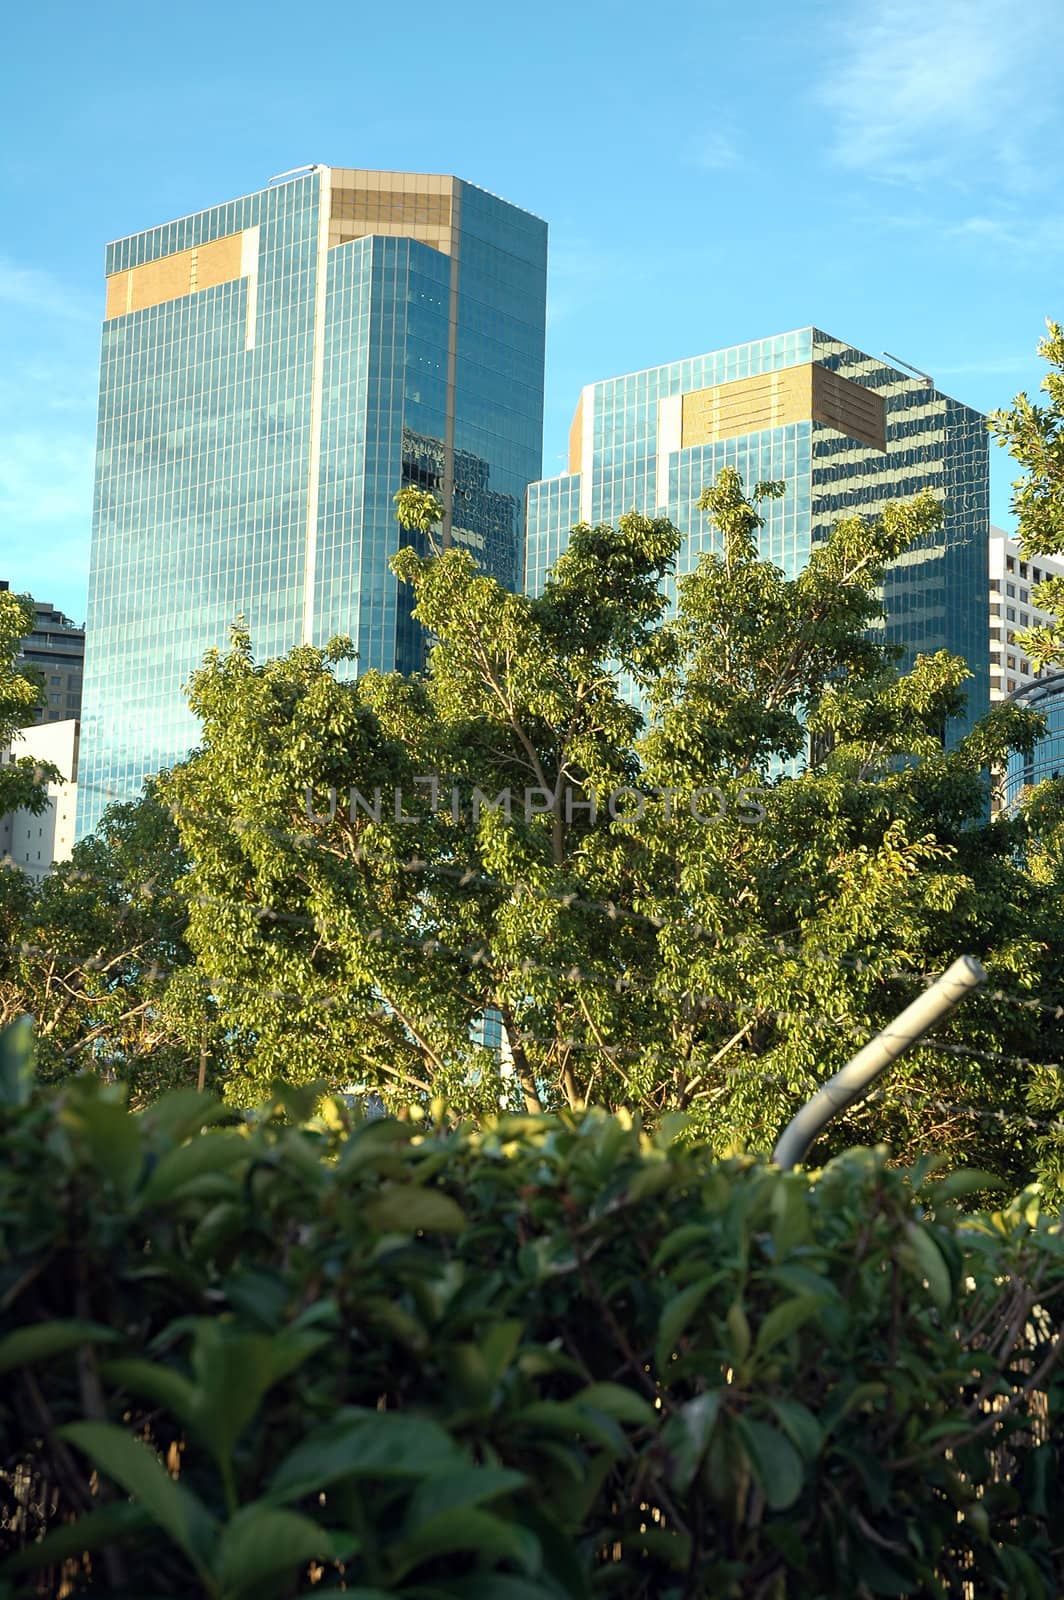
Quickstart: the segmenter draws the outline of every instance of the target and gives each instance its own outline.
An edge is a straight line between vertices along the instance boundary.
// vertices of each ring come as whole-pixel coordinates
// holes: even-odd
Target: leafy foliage
[[[1012,508],[1018,519],[1021,546],[1026,556],[1064,556],[1064,328],[1049,320],[1047,336],[1039,343],[1039,353],[1050,368],[1041,384],[1049,403],[1040,405],[1021,392],[1011,407],[992,414],[991,426],[999,444],[1006,447],[1024,471],[1015,483]],[[1064,667],[1064,577],[1048,578],[1031,589],[1032,603],[1057,616],[1057,624],[1016,631],[1016,642],[1037,668],[1047,666]]]
[[[132,1116],[119,1089],[84,1076],[43,1094],[32,1090],[23,1031],[0,1055],[0,1452],[5,1600],[42,1593],[237,1597],[327,1593],[461,1600],[692,1600],[698,1596],[955,1595],[965,1590],[1041,1600],[1059,1592],[1063,1515],[1057,1425],[1064,1396],[1052,1310],[1064,1285],[1064,1242],[1031,1193],[996,1214],[961,1217],[956,1202],[991,1177],[889,1168],[881,1151],[849,1151],[818,1174],[781,1174],[748,1157],[723,1161],[675,1141],[677,1122],[648,1137],[632,1119],[596,1114],[493,1118],[478,1131],[356,1117],[334,1098],[305,1120],[318,1092],[290,1090],[249,1118],[185,1089]]]
[[[616,527],[578,527],[539,599],[506,593],[461,550],[401,551],[394,567],[415,592],[416,614],[437,641],[425,680],[350,673],[345,642],[257,665],[245,633],[194,676],[190,703],[204,726],[200,751],[160,784],[191,866],[178,888],[191,899],[186,937],[231,1049],[225,1095],[253,1105],[276,1075],[307,1082],[332,1063],[335,1089],[371,1089],[393,1105],[442,1093],[462,1115],[605,1104],[656,1118],[678,1108],[715,1148],[766,1148],[796,1106],[909,1001],[922,977],[970,950],[1021,1000],[1044,984],[1056,898],[1020,855],[1032,843],[1025,821],[987,821],[986,767],[1037,737],[1038,718],[1002,707],[947,751],[942,732],[963,702],[964,662],[936,654],[899,678],[892,651],[873,637],[884,566],[938,524],[942,510],[929,496],[840,524],[794,581],[758,556],[759,499],[780,485],[758,485],[751,500],[730,468],[702,498],[719,545],[679,587],[674,614],[663,595],[680,539],[669,522],[631,515]],[[1036,1013],[977,998],[893,1074],[893,1098],[851,1114],[838,1143],[886,1138],[903,1157],[943,1145],[958,1160],[1007,1159],[1017,1183],[1031,1170],[1025,1106],[1030,1070],[983,1054],[1038,1060],[1051,1045]],[[398,497],[407,526],[430,543],[440,510],[430,495],[408,490]],[[1004,1117],[991,1125],[954,1108],[973,1105]],[[792,775],[812,730],[815,759]]]
[[[216,1012],[182,935],[187,918],[184,900],[175,894],[175,882],[188,867],[172,820],[149,785],[139,802],[109,807],[96,834],[75,846],[71,861],[60,864],[36,887],[18,872],[0,873],[0,1024],[24,1013],[37,1019],[38,1068],[43,1078],[56,1078],[88,1064],[123,1077],[135,1104],[157,1096],[167,1088],[197,1082],[201,1057],[209,1064],[205,1076],[214,1083],[222,1050]]]
[[[32,721],[34,711],[45,699],[40,675],[31,668],[20,668],[15,665],[23,640],[33,629],[34,613],[28,599],[0,590],[0,752],[10,742],[12,735]],[[59,777],[58,771],[50,764],[35,763],[31,758],[22,757],[0,763],[0,817],[23,807],[38,815],[47,805],[46,782]]]
[[[1013,501],[1022,551],[1028,558],[1064,556],[1064,328],[1052,321],[1038,351],[1050,366],[1041,386],[1049,399],[1046,404],[1033,403],[1021,393],[1010,408],[996,413],[990,422],[999,444],[1007,447],[1024,472],[1015,483]],[[1040,930],[1047,946],[1046,974],[1054,994],[1064,993],[1064,780],[1048,780],[1026,794],[1020,805],[1024,831],[1022,846],[1028,871],[1042,889],[1046,909]],[[1039,1171],[1058,1196],[1064,1198],[1064,1072],[1058,1067],[1034,1072],[1029,1092],[1030,1105],[1040,1113],[1054,1116],[1057,1124],[1039,1137]],[[1056,576],[1031,587],[1032,602],[1057,616],[1056,624],[1016,631],[1016,642],[1036,667],[1064,668],[1064,578]]]

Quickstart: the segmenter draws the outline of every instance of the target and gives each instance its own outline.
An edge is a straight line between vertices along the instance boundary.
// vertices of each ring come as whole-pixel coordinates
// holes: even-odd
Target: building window
[[[1016,663],[1016,659],[1014,655],[1007,655],[1007,665],[1015,671]]]
[[[1016,687],[1016,680],[1010,677],[1007,681],[1007,686],[1009,691],[1013,691]]]
[[[1021,561],[1019,569],[1020,576],[1027,579],[1028,573],[1027,563]]]
[[[1009,582],[1006,586],[1007,595],[1011,598],[1015,598],[1016,592],[1016,586]]]
[[[1011,621],[1016,621],[1016,611],[1015,607],[1006,607],[1006,613],[1007,619]]]
[[[1041,583],[1043,574],[1040,569],[1035,566],[1032,570],[1032,576],[1034,583]]]
[[[1006,561],[1007,569],[1010,573],[1015,571],[1015,560],[1013,556],[1007,554]]]
[[[1029,625],[1030,618],[1028,613],[1022,610],[1019,617],[1020,624],[1025,627]]]
[[[1028,590],[1022,587],[1021,586],[1019,593],[1019,598],[1021,602],[1026,604],[1028,602],[1029,594]]]
[[[1030,674],[1030,665],[1028,661],[1021,659],[1020,662],[1020,671],[1025,674]]]

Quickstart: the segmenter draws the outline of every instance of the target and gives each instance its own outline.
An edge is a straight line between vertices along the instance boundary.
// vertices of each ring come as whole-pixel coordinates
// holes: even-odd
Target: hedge
[[[649,1137],[625,1117],[506,1117],[478,1130],[356,1116],[345,1104],[300,1090],[241,1120],[207,1096],[182,1090],[132,1116],[119,1089],[86,1075],[44,1092],[32,1084],[27,1048],[9,1043],[0,1066],[0,1594],[262,1597],[343,1591],[359,1600],[582,1600],[627,1597],[1056,1596],[1064,1573],[1057,1312],[1064,1283],[1064,1243],[1030,1191],[997,1213],[963,1214],[957,1201],[988,1184],[987,1175],[892,1169],[883,1150],[853,1150],[816,1174],[784,1174],[757,1159],[715,1160],[676,1141],[677,1125]]]

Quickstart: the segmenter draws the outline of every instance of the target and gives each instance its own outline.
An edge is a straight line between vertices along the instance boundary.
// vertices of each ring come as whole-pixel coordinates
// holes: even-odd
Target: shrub
[[[955,1203],[987,1176],[892,1170],[882,1151],[854,1150],[815,1175],[785,1174],[750,1158],[720,1162],[615,1116],[505,1118],[479,1132],[356,1117],[341,1103],[288,1092],[247,1120],[188,1090],[129,1115],[119,1091],[86,1076],[41,1092],[12,1048],[0,1073],[0,1481],[6,1558],[0,1565],[0,1593],[260,1597],[328,1593],[421,1600],[551,1600],[618,1597],[913,1595],[1048,1596],[1059,1593],[1064,1509],[1055,1426],[1063,1396],[1049,1314],[1064,1287],[1062,1240],[1029,1193],[1000,1213],[962,1216]]]

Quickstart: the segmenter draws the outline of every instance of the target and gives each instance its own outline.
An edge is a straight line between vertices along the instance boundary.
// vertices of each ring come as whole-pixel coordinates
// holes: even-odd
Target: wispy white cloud
[[[736,167],[739,163],[739,152],[735,143],[727,134],[720,130],[711,130],[696,138],[693,151],[693,161],[696,166],[709,171],[721,171]]]
[[[1033,141],[1056,105],[1055,79],[1064,50],[1064,9],[1057,0],[1032,0],[1023,8],[1001,5],[999,0],[878,0],[877,6],[852,9],[839,34],[817,97],[835,117],[831,153],[841,166],[892,180],[915,180],[955,174],[963,166],[973,179],[981,175],[1016,190],[1028,189],[1038,176]]]
[[[82,294],[74,291],[49,272],[38,268],[22,266],[8,258],[0,256],[0,303],[42,315],[80,322],[92,320],[94,313]]]

